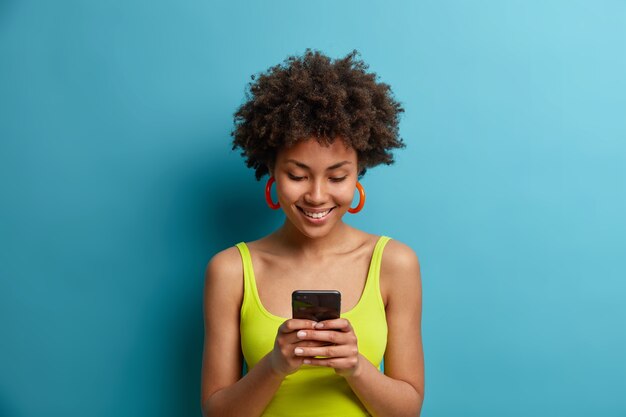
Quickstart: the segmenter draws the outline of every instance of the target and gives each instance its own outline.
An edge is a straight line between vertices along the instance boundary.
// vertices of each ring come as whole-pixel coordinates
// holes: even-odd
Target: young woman
[[[248,166],[255,169],[257,179],[269,174],[265,195],[270,207],[284,211],[285,222],[278,230],[258,240],[229,248],[215,255],[207,265],[204,298],[205,340],[203,356],[201,402],[204,416],[290,416],[419,416],[424,394],[424,370],[421,331],[421,285],[418,258],[408,246],[384,236],[374,236],[343,223],[346,212],[358,213],[366,199],[358,180],[370,166],[394,162],[390,150],[404,146],[398,135],[398,115],[404,110],[392,96],[389,86],[378,81],[355,51],[335,61],[316,51],[307,50],[302,57],[291,57],[252,80],[246,101],[235,114],[234,147],[241,149]],[[294,290],[323,290],[338,290],[341,294],[341,318],[322,321],[292,319],[291,295]],[[360,193],[360,205],[350,208],[356,188]],[[275,183],[277,202],[272,201],[270,188]]]

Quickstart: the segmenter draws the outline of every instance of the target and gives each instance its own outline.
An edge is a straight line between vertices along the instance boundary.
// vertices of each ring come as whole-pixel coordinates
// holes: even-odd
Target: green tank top
[[[262,417],[324,417],[328,416],[355,417],[369,416],[368,412],[353,392],[343,377],[337,375],[333,369],[324,367],[316,367],[304,365],[296,372],[286,377],[264,412]],[[342,312],[341,316],[349,320],[356,334],[360,353],[380,369],[387,343],[387,325],[384,304],[380,293],[379,278],[382,255],[384,247],[390,238],[382,235],[377,242],[371,259],[368,274],[362,295],[356,306],[349,311]],[[244,274],[244,292],[240,320],[240,328],[242,352],[248,369],[252,369],[273,347],[278,328],[287,318],[276,316],[265,309],[259,298],[249,250],[244,242],[236,245],[240,252],[242,258]]]

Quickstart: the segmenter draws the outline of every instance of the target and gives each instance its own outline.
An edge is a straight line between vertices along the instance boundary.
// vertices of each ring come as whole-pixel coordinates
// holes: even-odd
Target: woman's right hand
[[[316,322],[311,320],[295,319],[289,319],[282,323],[278,330],[273,350],[270,353],[270,364],[273,371],[284,377],[297,371],[303,365],[303,360],[308,358],[301,356],[296,356],[295,351],[295,347],[302,347],[319,346],[324,345],[320,342],[306,341],[299,339],[297,334],[299,330],[315,329]]]

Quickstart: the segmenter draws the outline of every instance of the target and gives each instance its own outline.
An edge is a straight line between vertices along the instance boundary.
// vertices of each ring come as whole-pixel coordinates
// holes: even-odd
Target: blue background
[[[400,127],[408,148],[397,153],[396,166],[373,168],[362,181],[369,195],[365,210],[347,221],[370,232],[389,235],[411,245],[420,256],[423,276],[426,383],[425,417],[450,416],[626,416],[626,76],[626,2],[620,0],[466,1],[316,1],[213,2],[199,1],[4,1],[0,1],[0,402],[0,416],[199,416],[203,271],[212,254],[239,241],[256,239],[281,224],[281,215],[265,208],[263,189],[230,146],[232,116],[252,75],[310,47],[341,58],[355,47],[406,108]]]

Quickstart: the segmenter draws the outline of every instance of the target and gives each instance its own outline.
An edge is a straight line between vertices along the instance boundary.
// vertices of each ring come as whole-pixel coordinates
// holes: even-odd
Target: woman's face
[[[357,152],[352,148],[348,148],[342,140],[338,139],[328,146],[321,145],[314,138],[298,142],[294,147],[281,149],[277,155],[273,172],[276,181],[278,200],[288,219],[301,233],[311,238],[327,235],[340,220],[350,206],[354,196],[358,172]]]

